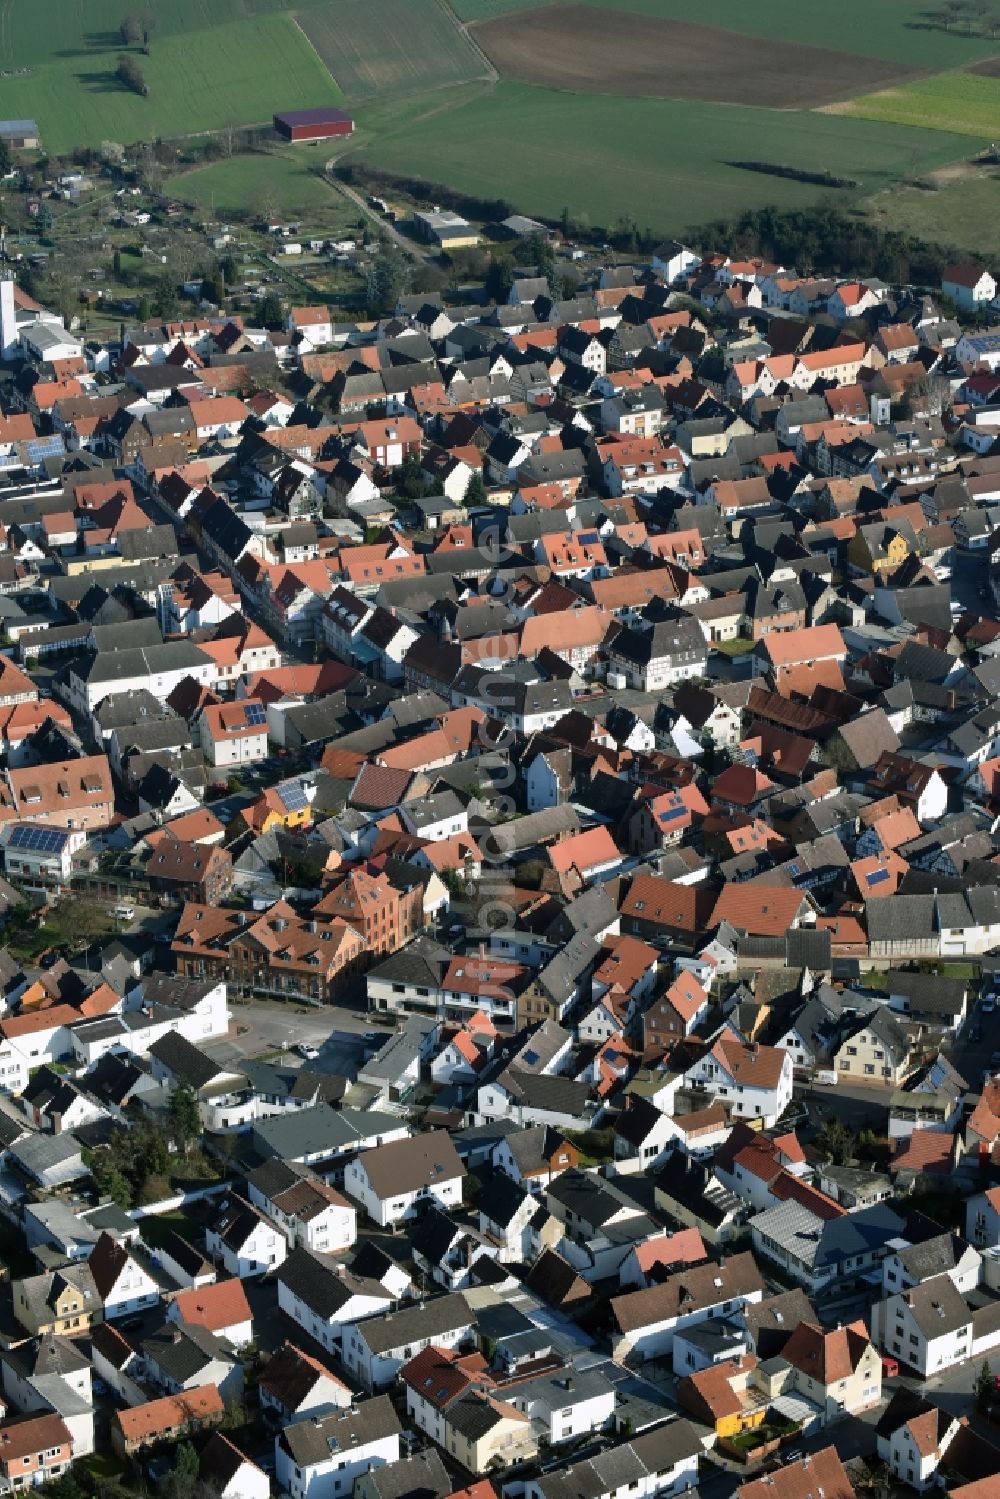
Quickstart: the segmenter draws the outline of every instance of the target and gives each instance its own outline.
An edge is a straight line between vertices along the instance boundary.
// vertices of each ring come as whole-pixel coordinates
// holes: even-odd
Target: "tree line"
[[[982,35],[994,38],[1000,33],[1000,8],[991,5],[985,0],[946,0],[941,7],[924,12],[925,23],[931,27],[949,31],[954,27],[964,26],[967,34],[971,35],[974,28]]]
[[[126,13],[122,18],[119,27],[119,38],[124,47],[139,46],[144,54],[149,55],[151,48],[151,41],[156,19],[152,11]],[[123,87],[142,97],[148,97],[149,87],[143,70],[135,57],[123,52],[117,59],[116,76]]]
[[[947,250],[848,213],[836,203],[825,200],[812,207],[799,210],[783,210],[772,206],[748,210],[732,218],[715,221],[691,232],[690,241],[695,244],[725,244],[732,253],[759,256],[796,267],[799,273],[844,274],[875,277],[898,284],[937,285],[949,257]]]

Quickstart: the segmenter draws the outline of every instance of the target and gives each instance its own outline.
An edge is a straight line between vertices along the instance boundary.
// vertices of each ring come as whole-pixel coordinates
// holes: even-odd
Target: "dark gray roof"
[[[932,895],[896,895],[891,900],[877,899],[866,902],[866,918],[870,942],[898,942],[910,939],[924,939],[933,935],[935,899]]]
[[[491,1401],[478,1391],[471,1391],[450,1402],[447,1411],[447,1424],[472,1442],[476,1442],[493,1430],[504,1418],[504,1413]]]
[[[380,1395],[362,1401],[345,1414],[338,1412],[316,1420],[299,1421],[284,1428],[280,1440],[296,1465],[306,1469],[328,1461],[332,1452],[349,1453],[354,1449],[383,1438],[399,1434],[402,1430],[388,1395]]]
[[[356,1296],[380,1298],[388,1307],[393,1300],[381,1284],[353,1274],[321,1255],[300,1247],[290,1254],[277,1271],[277,1279],[323,1321],[334,1320],[338,1312]]]
[[[919,1283],[941,1274],[946,1274],[955,1269],[968,1245],[956,1233],[944,1232],[935,1237],[898,1251],[898,1256],[905,1271]]]
[[[572,1212],[577,1220],[599,1228],[609,1221],[625,1207],[633,1208],[633,1204],[604,1179],[582,1170],[571,1168],[558,1176],[546,1189],[547,1198],[558,1203],[568,1212]]]
[[[537,1110],[562,1115],[567,1115],[575,1119],[585,1116],[590,1095],[590,1085],[566,1077],[525,1073],[516,1068],[510,1068],[504,1075],[502,1083],[522,1105]]]
[[[197,1378],[212,1362],[218,1360],[235,1364],[236,1356],[231,1344],[200,1325],[171,1323],[143,1341],[142,1348],[145,1358],[156,1365],[171,1382],[184,1387]]]
[[[253,1136],[255,1144],[263,1155],[273,1155],[289,1160],[300,1159],[307,1155],[334,1154],[356,1147],[361,1141],[399,1128],[400,1119],[372,1111],[335,1110],[325,1103],[284,1116],[277,1115],[254,1124]]]
[[[916,1325],[928,1340],[940,1337],[970,1323],[972,1319],[972,1314],[965,1300],[947,1273],[943,1273],[929,1279],[905,1292],[904,1299],[908,1305]]]
[[[426,935],[421,935],[368,970],[370,977],[392,983],[413,983],[424,988],[437,988],[451,961],[451,954],[446,947]]]
[[[465,1228],[459,1227],[445,1211],[432,1204],[419,1217],[411,1226],[409,1233],[411,1249],[431,1265],[436,1266],[442,1261],[456,1237],[468,1232]]]
[[[214,1079],[222,1074],[230,1074],[231,1069],[220,1064],[178,1032],[169,1032],[150,1045],[149,1055],[156,1059],[181,1081],[188,1084],[197,1091],[205,1087]]]
[[[889,1203],[880,1203],[823,1223],[815,1259],[816,1268],[840,1264],[846,1259],[868,1254],[887,1245],[891,1239],[906,1238],[906,1218]]]
[[[475,1325],[475,1315],[461,1292],[437,1297],[416,1305],[410,1304],[388,1314],[366,1319],[356,1330],[371,1352],[376,1355],[388,1354],[416,1340],[421,1341]]]
[[[685,1418],[678,1418],[655,1427],[632,1440],[583,1461],[571,1464],[550,1474],[543,1474],[534,1482],[546,1499],[596,1499],[600,1496],[644,1484],[654,1475],[668,1473],[679,1463],[700,1454],[702,1446],[696,1429]]]
[[[204,667],[211,659],[190,641],[179,640],[138,648],[128,648],[103,651],[85,661],[75,661],[71,670],[81,680],[91,685],[112,681],[157,676],[169,672]]]
[[[436,1450],[431,1446],[420,1452],[410,1453],[399,1461],[370,1468],[365,1480],[365,1488],[379,1499],[443,1499],[454,1491],[454,1484]]]

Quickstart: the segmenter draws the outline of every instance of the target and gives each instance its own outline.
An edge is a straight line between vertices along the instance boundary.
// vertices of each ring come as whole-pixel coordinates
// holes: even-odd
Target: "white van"
[[[132,921],[135,917],[135,908],[131,904],[123,903],[117,903],[113,909],[113,914],[116,919],[124,921]]]

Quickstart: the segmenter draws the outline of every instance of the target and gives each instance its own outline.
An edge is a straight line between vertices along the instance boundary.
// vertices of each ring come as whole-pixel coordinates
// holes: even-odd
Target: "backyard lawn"
[[[19,908],[8,919],[3,932],[4,941],[12,954],[23,962],[32,962],[50,949],[64,950],[70,953],[78,953],[96,941],[116,933],[119,925],[109,911],[90,900],[79,898],[54,903],[40,916],[30,911],[27,906]]]

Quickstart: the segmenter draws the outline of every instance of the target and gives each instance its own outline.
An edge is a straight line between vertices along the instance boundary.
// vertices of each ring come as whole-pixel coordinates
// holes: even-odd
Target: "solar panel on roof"
[[[247,724],[252,726],[263,725],[266,721],[266,712],[263,705],[258,703],[247,703],[244,708],[245,715]]]
[[[48,853],[60,852],[69,836],[65,830],[22,825],[13,829],[9,840],[10,846],[24,850]]]
[[[25,443],[25,453],[29,460],[33,462],[44,460],[45,458],[61,456],[65,450],[62,436],[49,436],[30,440]]]
[[[588,532],[579,534],[578,540],[581,544],[588,545],[595,545],[598,541],[598,536],[596,532]]]
[[[688,809],[682,803],[680,806],[676,806],[660,812],[659,819],[662,823],[666,823],[670,821],[675,820],[683,816]]]
[[[885,869],[878,869],[871,872],[866,875],[866,881],[869,887],[882,883],[889,879],[889,871]]]
[[[297,782],[290,782],[278,788],[278,793],[282,802],[288,811],[299,810],[308,805],[303,787]]]

